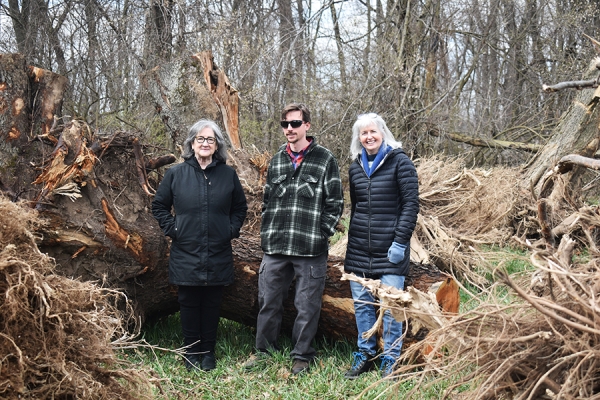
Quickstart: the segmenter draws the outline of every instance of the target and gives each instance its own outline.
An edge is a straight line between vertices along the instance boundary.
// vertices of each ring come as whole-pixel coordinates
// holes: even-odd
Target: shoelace
[[[353,362],[352,369],[358,369],[365,360],[366,362],[366,358],[363,353],[359,352],[354,352],[353,354],[354,358]]]
[[[390,374],[393,370],[393,368],[395,361],[394,359],[385,357],[387,358],[383,358],[380,369],[387,374]]]

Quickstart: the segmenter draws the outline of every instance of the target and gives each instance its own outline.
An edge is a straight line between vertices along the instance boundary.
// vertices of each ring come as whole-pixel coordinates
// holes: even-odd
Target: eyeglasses
[[[282,128],[287,129],[289,124],[293,129],[298,128],[305,122],[301,120],[293,120],[291,121],[281,121],[280,124]]]
[[[198,136],[200,137],[195,137],[195,141],[200,144],[204,143],[205,141],[209,144],[214,144],[216,139],[213,137],[208,137]]]

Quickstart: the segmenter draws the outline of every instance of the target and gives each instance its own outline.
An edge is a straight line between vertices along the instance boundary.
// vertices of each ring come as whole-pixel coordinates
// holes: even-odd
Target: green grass
[[[574,253],[573,254],[573,262],[577,264],[584,264],[588,263],[591,259],[592,257],[589,252],[589,248],[584,248],[580,249],[575,249]]]
[[[503,284],[498,285],[498,278],[495,273],[496,269],[504,270],[514,280],[526,279],[535,269],[531,263],[528,255],[525,251],[518,249],[509,247],[489,246],[480,246],[479,250],[481,256],[485,261],[475,269],[475,274],[483,278],[484,283],[479,282],[480,287],[470,282],[463,282],[463,286],[465,290],[461,289],[460,294],[460,312],[462,313],[474,308],[479,304],[483,302],[490,302],[492,297],[505,303],[513,301],[517,296]]]
[[[317,356],[308,373],[295,376],[290,373],[292,361],[290,357],[291,343],[289,336],[283,336],[280,341],[283,350],[272,357],[263,369],[249,372],[243,370],[242,365],[252,351],[254,342],[253,329],[230,320],[221,319],[216,350],[217,368],[210,372],[197,371],[189,372],[184,367],[181,356],[170,350],[178,348],[182,343],[179,316],[175,314],[144,328],[142,334],[145,341],[154,347],[143,347],[123,352],[123,357],[136,364],[152,370],[161,381],[162,393],[157,393],[157,398],[214,399],[349,399],[356,398],[360,394],[362,399],[389,398],[398,398],[413,386],[411,382],[400,385],[380,380],[379,370],[375,370],[365,374],[353,381],[345,379],[343,375],[350,366],[352,353],[356,344],[345,341],[334,341],[319,337],[315,342]],[[437,393],[424,394],[424,399],[437,398]]]
[[[293,377],[290,372],[292,361],[290,357],[291,341],[289,336],[284,335],[279,339],[282,352],[274,355],[264,369],[248,372],[243,370],[242,365],[252,352],[255,338],[253,329],[230,320],[220,319],[216,351],[217,368],[210,372],[197,371],[189,372],[185,369],[180,355],[173,351],[181,346],[183,341],[178,313],[144,327],[142,337],[150,346],[123,351],[123,357],[143,368],[152,370],[161,386],[161,391],[156,392],[156,399],[352,399],[391,399],[403,398],[418,382],[410,380],[397,384],[380,380],[379,370],[364,374],[354,381],[347,380],[343,376],[350,366],[355,341],[334,341],[321,337],[316,339],[314,344],[317,351],[315,362],[308,373]],[[511,249],[488,248],[483,250],[489,257],[486,267],[481,267],[481,273],[487,278],[489,286],[496,288],[490,291],[465,283],[461,293],[461,313],[468,312],[490,296],[509,302],[514,295],[502,285],[494,285],[493,269],[497,267],[503,268],[514,278],[526,276],[533,268],[524,252]],[[448,381],[437,382],[426,389],[417,389],[417,394],[413,399],[438,399],[444,391],[457,377],[448,376]],[[458,391],[467,390],[462,386]]]

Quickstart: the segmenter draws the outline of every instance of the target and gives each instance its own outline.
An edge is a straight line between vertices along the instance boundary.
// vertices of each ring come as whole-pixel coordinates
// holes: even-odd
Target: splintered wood
[[[380,280],[377,280],[359,277],[353,274],[343,274],[342,280],[348,280],[358,282],[371,292],[376,298],[380,299],[380,310],[376,323],[364,336],[369,337],[379,332],[382,328],[384,311],[389,309],[396,320],[400,322],[404,322],[411,318],[411,329],[413,336],[422,328],[429,330],[433,330],[443,328],[448,324],[448,320],[444,315],[444,311],[440,306],[435,292],[431,291],[423,292],[411,286],[407,286],[406,290],[402,290],[382,284]],[[456,292],[446,294],[450,297],[458,296],[458,287],[456,287]]]
[[[94,153],[88,147],[88,140],[92,136],[85,134],[84,126],[77,121],[72,121],[63,131],[49,160],[43,171],[32,184],[42,184],[42,189],[38,197],[38,201],[49,195],[57,194],[69,197],[73,201],[81,196],[80,191],[80,185],[85,185],[89,176],[92,172],[97,159]]]

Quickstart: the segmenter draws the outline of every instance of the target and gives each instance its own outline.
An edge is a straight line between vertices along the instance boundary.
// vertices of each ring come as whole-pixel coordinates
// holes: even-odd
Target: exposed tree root
[[[489,286],[480,286],[474,300],[478,305],[472,309],[445,320],[437,318],[432,321],[442,321],[437,328],[432,329],[426,339],[408,348],[403,357],[407,360],[414,360],[425,353],[424,361],[416,367],[414,363],[406,362],[398,368],[399,383],[410,378],[421,382],[405,397],[419,399],[421,391],[445,384],[442,398],[455,399],[557,399],[600,398],[600,271],[600,258],[596,250],[600,231],[599,207],[583,206],[556,227],[558,245],[551,245],[542,238],[534,243],[516,238],[530,253],[530,261],[536,269],[534,273],[519,279],[509,276],[501,264],[494,271],[487,257],[481,257],[480,264],[493,273],[497,282]],[[413,323],[424,317],[399,303],[395,303],[400,311],[404,311]],[[591,249],[585,261],[574,259],[574,251],[579,248]],[[555,201],[552,216],[543,215],[553,222],[560,212]],[[429,315],[424,321],[431,323],[432,319]]]
[[[128,316],[133,314],[128,300],[123,293],[53,274],[53,260],[41,253],[31,232],[41,223],[30,208],[17,205],[0,196],[0,214],[3,220],[0,229],[0,338],[0,397],[8,399],[25,398],[61,398],[130,399],[151,398],[152,383],[147,371],[132,368],[125,362],[116,357],[115,348],[132,344],[137,323]]]

